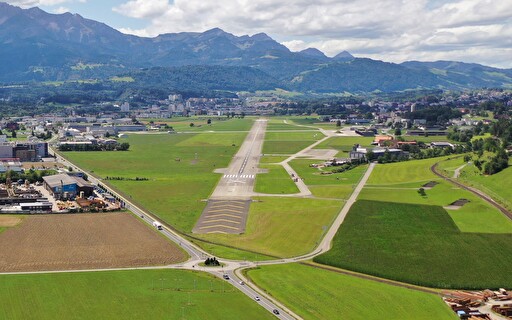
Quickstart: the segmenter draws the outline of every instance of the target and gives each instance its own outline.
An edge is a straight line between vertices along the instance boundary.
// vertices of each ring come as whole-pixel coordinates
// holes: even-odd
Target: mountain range
[[[202,33],[192,32],[164,34],[151,38],[123,34],[103,23],[84,18],[76,13],[50,14],[38,8],[23,9],[0,2],[0,81],[4,83],[15,83],[31,81],[62,81],[86,79],[108,79],[113,76],[129,75],[136,81],[146,81],[157,74],[157,78],[165,80],[169,76],[177,81],[185,77],[189,86],[205,85],[204,81],[213,81],[217,75],[221,78],[225,90],[263,90],[275,88],[305,92],[329,93],[338,92],[385,92],[427,88],[448,89],[462,89],[488,87],[512,88],[512,69],[499,69],[476,64],[448,61],[426,62],[411,61],[398,64],[356,57],[345,51],[331,58],[314,48],[293,52],[264,33],[236,36],[217,28]],[[237,81],[242,74],[246,82]]]

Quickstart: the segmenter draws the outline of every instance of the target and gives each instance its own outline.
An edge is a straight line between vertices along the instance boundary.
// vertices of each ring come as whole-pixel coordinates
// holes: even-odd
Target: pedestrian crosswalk
[[[255,177],[255,175],[244,175],[232,174],[228,174],[223,176],[225,178],[229,178],[246,179],[254,179]]]

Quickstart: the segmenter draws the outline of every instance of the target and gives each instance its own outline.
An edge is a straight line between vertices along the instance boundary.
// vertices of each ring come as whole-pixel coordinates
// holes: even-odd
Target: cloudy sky
[[[203,31],[216,27],[237,35],[264,32],[294,51],[312,47],[319,49],[330,57],[346,49],[356,56],[395,62],[410,60],[432,61],[437,60],[452,60],[480,63],[499,67],[512,68],[512,1],[507,0],[287,0],[84,0],[6,0],[10,3],[24,7],[38,6],[46,11],[56,13],[67,12],[78,13],[85,17],[103,22],[123,32],[144,36],[155,36],[162,33],[189,31]]]

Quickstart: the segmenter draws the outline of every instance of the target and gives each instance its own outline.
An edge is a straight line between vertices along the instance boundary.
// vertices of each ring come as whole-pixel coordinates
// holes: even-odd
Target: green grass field
[[[317,129],[313,128],[312,128],[300,126],[296,125],[293,121],[290,121],[284,118],[275,118],[273,117],[268,119],[267,127],[267,131],[291,130],[311,130],[313,131]]]
[[[293,154],[307,147],[316,141],[324,137],[322,133],[314,131],[310,132],[267,132],[265,136],[265,140],[262,153],[267,154]]]
[[[286,171],[281,165],[269,165],[261,164],[260,168],[268,170],[268,173],[256,174],[255,192],[270,194],[288,194],[299,193],[299,190]]]
[[[333,241],[333,248],[328,252],[316,258],[316,262],[405,282],[426,286],[444,288],[487,288],[512,287],[512,282],[508,268],[512,262],[512,232],[507,234],[471,233],[462,233],[442,207],[374,201],[359,200],[351,209]]]
[[[296,313],[305,319],[340,319],[367,320],[406,319],[425,320],[436,319],[440,320],[449,319],[458,319],[455,315],[441,299],[435,295],[416,291],[320,269],[305,265],[297,264],[265,266],[254,269],[250,269],[247,273],[253,282],[262,287],[274,297],[283,302]]]
[[[473,194],[435,176],[430,170],[431,165],[439,161],[444,164],[443,158],[429,159],[395,163],[376,166],[367,184],[360,194],[359,199],[416,204],[447,206],[457,200],[466,199],[471,201],[458,210],[447,210],[455,222],[460,230],[464,232],[508,233],[512,232],[512,222],[491,205]],[[431,180],[440,183],[429,190],[425,190],[425,196],[418,194],[418,189]],[[462,159],[450,160],[449,167],[458,166]]]
[[[306,253],[312,250],[320,239],[326,228],[330,225],[340,209],[342,202],[338,200],[321,200],[305,198],[259,197],[251,205],[245,234],[239,235],[221,234],[195,235],[195,236],[234,246],[239,248],[279,257],[290,257]]]
[[[166,119],[148,119],[147,122],[152,121],[159,124],[165,123],[172,127],[175,131],[182,132],[182,131],[189,132],[225,131],[249,131],[251,128],[255,118],[247,117],[242,119],[236,118],[227,119],[226,117],[208,116],[196,116],[194,117],[178,117]],[[208,119],[211,119],[211,125],[207,124]],[[189,126],[192,122],[195,126]]]
[[[291,166],[304,181],[314,196],[325,198],[348,199],[355,186],[366,170],[367,166],[363,165],[351,170],[341,173],[322,175],[320,169],[310,167],[309,165],[320,161],[313,160],[297,159],[290,162]],[[324,168],[323,172],[331,172],[332,168]]]
[[[107,181],[112,185],[162,219],[183,232],[190,232],[205,206],[205,202],[200,200],[207,199],[221,176],[212,172],[214,169],[227,167],[238,148],[231,145],[240,146],[246,134],[242,133],[219,133],[213,134],[203,133],[197,134],[150,135],[131,135],[126,139],[130,144],[130,150],[126,152],[67,152],[63,154],[79,166],[94,171],[94,174],[103,178],[107,176],[132,178],[139,177],[146,177],[149,181]]]
[[[468,164],[461,172],[461,174],[458,179],[465,184],[478,188],[490,196],[495,200],[498,201],[512,211],[512,167],[509,167],[498,173],[491,175],[484,175],[472,164]]]
[[[7,319],[160,319],[273,319],[272,315],[249,298],[220,279],[203,273],[167,269],[165,270],[144,270],[74,273],[15,275],[2,275],[0,283],[0,319]]]
[[[321,143],[314,148],[319,149],[334,149],[340,152],[336,155],[339,157],[348,157],[349,153],[352,149],[355,144],[359,144],[363,147],[370,147],[372,142],[374,141],[374,137],[364,137],[332,137]]]

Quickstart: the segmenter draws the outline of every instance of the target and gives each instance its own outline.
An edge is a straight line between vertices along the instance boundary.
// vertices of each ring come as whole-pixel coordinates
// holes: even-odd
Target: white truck
[[[161,223],[157,221],[154,221],[153,224],[153,226],[157,228],[159,230],[163,230],[163,227]]]

